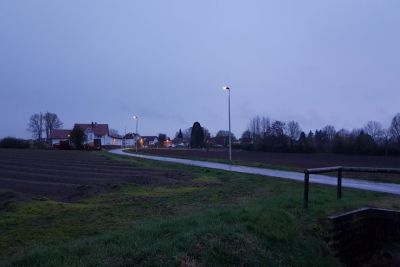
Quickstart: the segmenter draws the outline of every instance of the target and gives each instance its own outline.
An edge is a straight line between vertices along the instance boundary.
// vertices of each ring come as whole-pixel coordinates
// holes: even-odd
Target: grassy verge
[[[324,241],[325,231],[324,219],[325,215],[366,205],[399,209],[398,198],[376,193],[351,190],[345,190],[342,201],[336,201],[334,188],[311,185],[310,210],[302,210],[302,184],[254,175],[247,175],[145,160],[132,159],[121,156],[106,155],[112,159],[127,161],[134,166],[147,168],[178,169],[193,174],[193,183],[170,186],[139,186],[127,185],[118,192],[102,195],[75,203],[62,203],[50,201],[32,201],[16,204],[12,211],[0,214],[0,266],[196,266],[236,265],[245,266],[336,266],[340,265],[330,252]]]

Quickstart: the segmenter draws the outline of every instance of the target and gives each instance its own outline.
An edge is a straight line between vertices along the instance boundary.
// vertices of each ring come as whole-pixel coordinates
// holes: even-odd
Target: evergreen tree
[[[162,133],[159,133],[158,138],[158,145],[159,147],[163,147],[164,145],[164,143],[167,139],[167,135]]]
[[[181,129],[179,129],[179,131],[176,137],[176,138],[183,139],[183,135]]]
[[[192,127],[190,142],[190,147],[193,148],[200,148],[204,147],[204,131],[199,122],[195,122]]]
[[[86,137],[84,132],[80,127],[76,126],[75,126],[71,132],[70,135],[70,139],[71,141],[74,145],[76,149],[82,149],[83,145],[84,142]]]

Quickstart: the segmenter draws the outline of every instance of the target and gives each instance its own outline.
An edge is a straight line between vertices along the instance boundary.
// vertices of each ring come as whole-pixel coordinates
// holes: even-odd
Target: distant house
[[[140,143],[145,147],[153,147],[157,146],[158,142],[158,137],[156,136],[142,136],[141,139]]]
[[[189,140],[184,139],[186,138],[181,137],[177,137],[179,136],[175,137],[172,141],[173,147],[178,148],[185,148],[189,146]]]
[[[69,142],[69,139],[71,130],[61,129],[54,129],[51,134],[51,139],[52,145],[60,144],[60,142]]]
[[[175,147],[175,146],[172,141],[171,141],[169,137],[163,142],[163,147],[166,148],[171,148]]]
[[[123,146],[124,142],[123,136],[119,135],[109,135],[109,136],[111,139],[111,144],[108,145],[119,146]]]
[[[93,122],[89,124],[79,123],[75,123],[74,127],[78,127],[85,132],[85,140],[84,144],[89,145],[97,146],[112,145],[113,143],[113,139],[109,134],[109,128],[108,124],[100,124]]]
[[[111,145],[122,146],[124,138],[118,135],[110,135],[109,127],[108,124],[100,124],[93,122],[88,124],[86,123],[76,123],[73,127],[78,127],[84,131],[85,135],[85,139],[84,144],[86,145],[98,147],[99,146],[106,146]],[[72,130],[66,130],[56,129],[51,133],[52,141],[52,145],[60,144],[60,141],[64,141],[69,140],[69,136]]]
[[[136,145],[136,141],[140,138],[140,136],[135,134],[136,133],[130,133],[126,134],[123,138],[123,142],[122,145],[125,146],[132,146],[132,147]]]

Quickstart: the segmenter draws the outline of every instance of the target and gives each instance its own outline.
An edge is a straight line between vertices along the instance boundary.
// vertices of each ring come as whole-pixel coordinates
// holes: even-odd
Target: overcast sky
[[[179,128],[186,129],[197,120],[214,134],[220,129],[227,129],[227,94],[220,88],[229,84],[231,92],[232,130],[237,137],[246,129],[249,119],[259,114],[283,121],[296,120],[306,132],[332,123],[337,129],[362,127],[368,120],[377,120],[388,126],[391,119],[400,109],[400,0],[374,0],[256,1],[210,0],[195,1],[179,0],[114,1],[0,0],[0,136],[31,137],[26,127],[30,115],[39,111],[57,113],[64,123],[64,128],[72,128],[74,122],[92,122],[107,123],[121,133],[134,130],[133,114],[139,115],[139,134],[154,135],[161,132],[173,136]]]

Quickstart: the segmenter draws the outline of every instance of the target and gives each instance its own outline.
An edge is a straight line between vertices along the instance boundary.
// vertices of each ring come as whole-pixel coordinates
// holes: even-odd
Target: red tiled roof
[[[51,134],[51,138],[54,139],[68,139],[69,137],[68,135],[70,134],[71,130],[65,129],[54,129]]]
[[[84,131],[89,128],[93,130],[94,134],[98,136],[103,136],[108,135],[109,131],[109,129],[108,124],[99,124],[95,123],[91,124],[84,124],[78,123],[74,125],[74,127],[76,126],[80,128]]]

